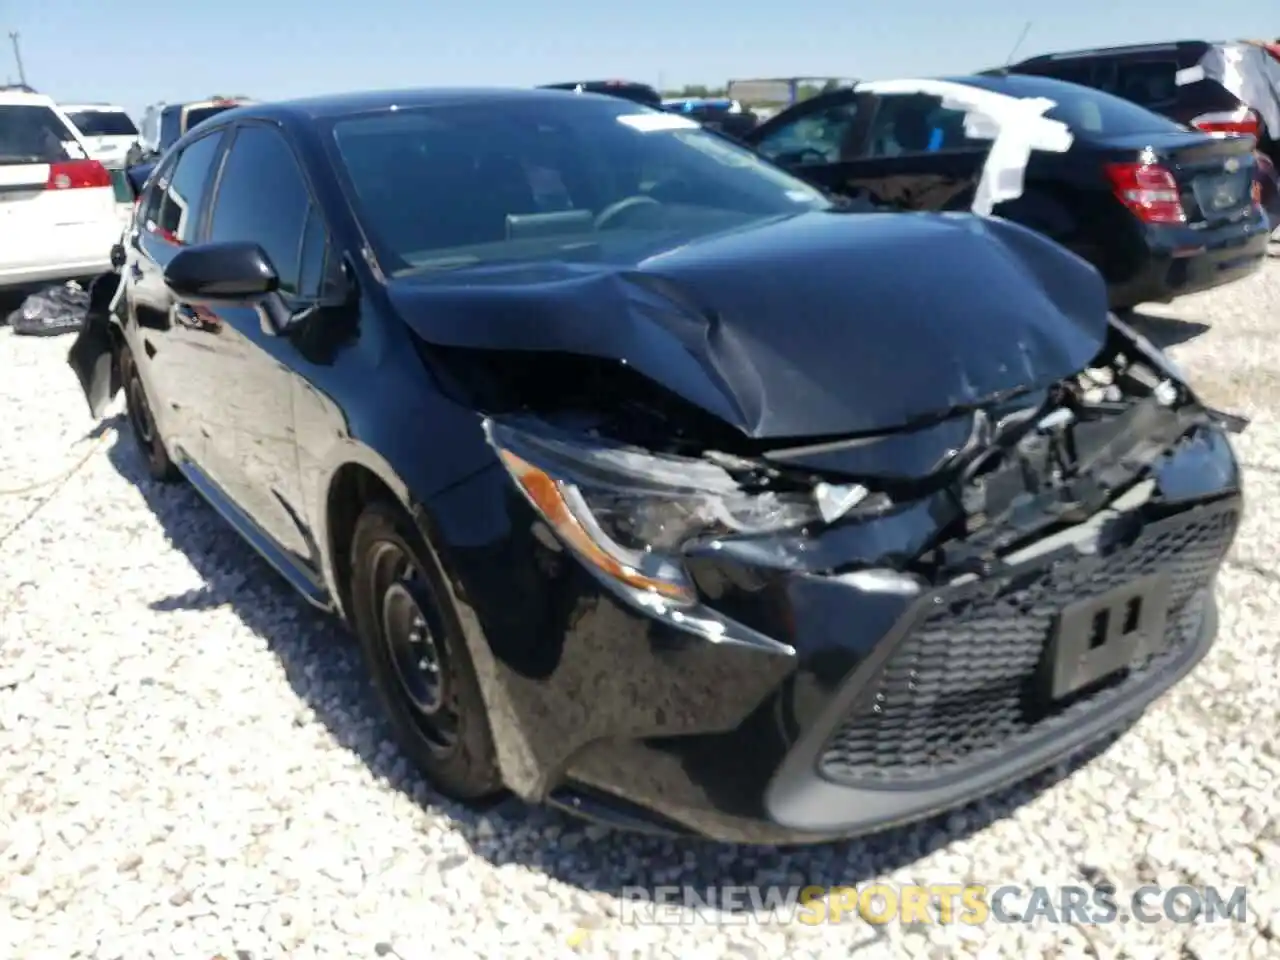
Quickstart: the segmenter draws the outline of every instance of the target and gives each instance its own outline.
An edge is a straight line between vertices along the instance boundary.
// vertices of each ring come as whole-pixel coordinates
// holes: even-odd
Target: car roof
[[[1034,75],[1019,74],[994,73],[942,78],[946,81],[974,87],[1020,99],[1061,96],[1064,88],[1073,88],[1078,86],[1062,80]]]
[[[118,105],[102,103],[74,104],[65,104],[59,104],[64,111],[83,112],[127,112],[124,107]]]
[[[1092,59],[1134,55],[1147,53],[1180,52],[1198,48],[1207,48],[1215,45],[1216,41],[1194,40],[1178,40],[1158,43],[1135,44],[1050,52],[1025,59],[1010,67],[1074,59]]]
[[[363,114],[385,112],[394,108],[399,109],[507,102],[564,103],[566,98],[580,95],[559,89],[535,88],[423,88],[349,93],[244,105],[234,110],[235,118],[260,117],[290,117],[302,120],[333,119]],[[230,112],[216,119],[232,119]]]
[[[0,90],[0,104],[7,105],[22,105],[55,107],[55,102],[50,96],[18,90]]]

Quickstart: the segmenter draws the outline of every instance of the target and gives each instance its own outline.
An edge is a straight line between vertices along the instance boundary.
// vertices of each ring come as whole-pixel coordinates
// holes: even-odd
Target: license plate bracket
[[[1145,576],[1101,595],[1078,601],[1064,608],[1057,620],[1046,651],[1048,691],[1051,700],[1062,700],[1113,675],[1154,651],[1163,639],[1167,625],[1171,583],[1166,572]]]
[[[1196,179],[1193,185],[1193,191],[1203,211],[1208,215],[1214,215],[1235,209],[1245,203],[1249,197],[1250,183],[1247,173],[1203,176]]]

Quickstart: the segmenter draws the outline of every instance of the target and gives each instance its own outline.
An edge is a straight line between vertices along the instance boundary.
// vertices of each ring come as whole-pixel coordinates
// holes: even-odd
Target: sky
[[[0,31],[18,31],[28,84],[64,102],[112,102],[139,116],[148,104],[239,94],[265,100],[351,90],[436,86],[525,86],[566,80],[628,78],[670,89],[689,84],[721,85],[731,78],[808,76],[872,79],[957,74],[1003,64],[1029,19],[1033,23],[1018,56],[1082,47],[1176,39],[1218,40],[1280,36],[1276,0],[1070,0],[1048,4],[1025,0],[891,0],[875,3],[826,0],[768,4],[755,0],[697,4],[682,0],[619,3],[615,0],[471,0],[445,4],[406,0],[220,0],[214,4],[184,0],[76,0],[0,0]],[[10,47],[0,48],[0,81],[19,79]]]

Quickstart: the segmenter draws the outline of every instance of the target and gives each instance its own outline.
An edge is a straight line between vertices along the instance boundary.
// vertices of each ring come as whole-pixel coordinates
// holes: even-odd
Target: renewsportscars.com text
[[[1026,887],[1015,885],[944,884],[916,885],[872,884],[861,888],[812,886],[772,887],[751,886],[623,888],[620,907],[622,922],[640,925],[725,924],[847,923],[962,924],[977,926],[986,924],[1075,923],[1091,925],[1132,922],[1150,924],[1166,921],[1182,924],[1247,921],[1246,888],[1144,885],[1128,893],[1090,886]]]

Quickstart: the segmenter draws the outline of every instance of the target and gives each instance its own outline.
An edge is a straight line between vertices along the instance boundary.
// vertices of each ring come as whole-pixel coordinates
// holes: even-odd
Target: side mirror
[[[250,242],[225,242],[189,247],[178,252],[170,261],[164,272],[165,283],[176,297],[190,303],[233,303],[251,305],[277,291],[280,279],[261,245]]]
[[[110,254],[110,262],[113,268],[118,271],[123,268],[127,260],[125,248],[121,243],[116,243],[111,247]]]

